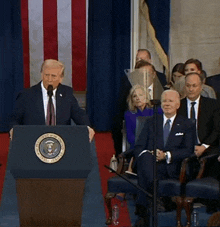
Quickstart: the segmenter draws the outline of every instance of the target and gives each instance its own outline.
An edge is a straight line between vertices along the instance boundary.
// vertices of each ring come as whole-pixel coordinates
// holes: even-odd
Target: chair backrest
[[[127,136],[126,127],[125,120],[123,120],[122,135],[122,152],[124,152],[128,150],[130,146],[127,140]]]
[[[145,123],[146,119],[150,117],[151,116],[140,116],[136,118],[136,122],[135,137],[135,142],[136,142],[140,134],[140,133],[142,130]]]

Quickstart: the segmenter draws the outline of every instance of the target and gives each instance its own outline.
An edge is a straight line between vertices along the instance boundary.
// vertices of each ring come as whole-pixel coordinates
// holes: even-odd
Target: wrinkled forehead
[[[144,66],[140,68],[140,71],[142,71],[150,73],[154,73],[154,71],[152,67],[150,66]]]
[[[189,74],[191,75],[187,75],[185,79],[185,82],[189,84],[201,84],[201,80],[198,74]]]
[[[150,59],[149,54],[145,51],[140,51],[138,52],[136,57],[139,59],[148,60]]]
[[[178,102],[180,102],[180,97],[178,93],[179,92],[177,92],[174,90],[168,90],[164,92],[163,91],[161,98],[162,103],[163,101],[169,99],[167,100],[172,100]]]

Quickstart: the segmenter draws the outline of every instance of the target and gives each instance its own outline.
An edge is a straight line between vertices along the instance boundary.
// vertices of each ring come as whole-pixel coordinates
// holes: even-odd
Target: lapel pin
[[[59,95],[62,97],[62,94]]]

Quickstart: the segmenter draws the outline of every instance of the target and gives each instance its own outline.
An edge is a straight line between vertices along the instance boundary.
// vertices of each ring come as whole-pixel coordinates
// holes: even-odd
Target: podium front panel
[[[42,126],[39,125],[35,126],[15,126],[14,129],[13,138],[9,154],[8,167],[15,178],[74,178],[86,178],[91,170],[92,167],[90,146],[87,126]],[[54,163],[46,163],[40,160],[37,156],[35,152],[35,144],[39,137],[47,133],[53,133],[60,136],[64,142],[65,146],[65,152],[62,158],[58,161]]]

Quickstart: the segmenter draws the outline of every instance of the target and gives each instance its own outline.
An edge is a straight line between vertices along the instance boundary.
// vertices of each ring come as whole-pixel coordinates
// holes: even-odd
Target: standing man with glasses
[[[64,76],[64,65],[59,61],[52,59],[48,59],[43,62],[41,69],[41,81],[37,84],[28,89],[26,89],[19,94],[16,100],[15,107],[12,115],[11,124],[10,137],[12,138],[14,125],[71,125],[71,119],[78,125],[87,125],[88,129],[89,136],[90,142],[94,135],[94,130],[90,127],[90,123],[87,115],[84,110],[80,108],[76,99],[73,94],[73,88],[61,84]]]

